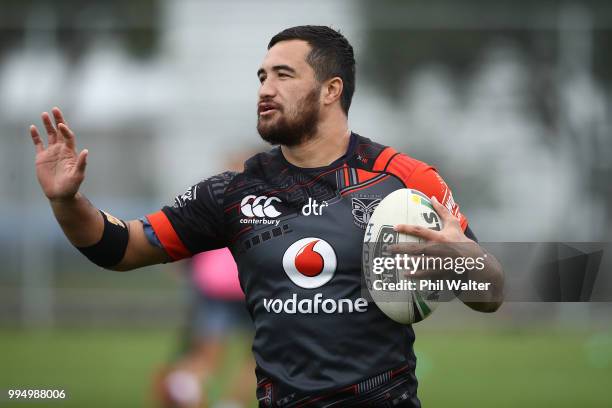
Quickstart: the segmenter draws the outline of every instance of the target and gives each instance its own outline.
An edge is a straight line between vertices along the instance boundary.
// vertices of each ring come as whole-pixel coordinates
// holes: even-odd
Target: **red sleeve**
[[[161,210],[146,216],[156,235],[162,244],[165,250],[174,262],[175,261],[193,256],[189,250],[188,250],[180,239],[171,223],[166,215]]]
[[[415,189],[420,191],[429,197],[435,196],[453,215],[459,219],[461,226],[464,231],[467,227],[468,223],[467,219],[460,211],[459,205],[455,202],[451,190],[438,173],[435,168],[403,154],[400,154],[393,157],[387,166],[387,172],[393,174],[401,180],[407,188]]]
[[[176,261],[204,251],[222,248],[227,246],[227,240],[223,208],[224,193],[227,186],[233,178],[235,173],[226,172],[206,179],[189,188],[185,193],[176,197],[172,206],[165,206],[159,211],[146,216],[155,234],[170,257]]]

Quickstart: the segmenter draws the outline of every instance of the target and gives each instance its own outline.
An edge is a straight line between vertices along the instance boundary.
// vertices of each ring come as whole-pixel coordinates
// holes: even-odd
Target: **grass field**
[[[489,333],[449,332],[421,333],[417,332],[418,377],[420,382],[419,394],[425,407],[612,407],[612,332],[595,333],[526,331],[510,333],[493,332]],[[0,406],[31,407],[146,407],[152,405],[149,395],[151,374],[168,356],[174,345],[174,333],[147,330],[135,331],[115,330],[93,331],[73,330],[42,332],[0,330],[0,387],[4,395],[0,398]],[[11,402],[5,398],[8,388],[64,388],[69,398],[63,401]],[[220,378],[212,391],[214,396],[222,386],[231,386]]]

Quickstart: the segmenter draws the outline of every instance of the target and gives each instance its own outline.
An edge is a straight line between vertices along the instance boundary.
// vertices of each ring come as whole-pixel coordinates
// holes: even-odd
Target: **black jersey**
[[[364,231],[370,216],[382,198],[400,188],[414,188],[430,196],[435,195],[460,221],[465,230],[467,223],[447,186],[431,166],[353,133],[345,156],[328,166],[308,169],[296,167],[287,161],[279,148],[256,155],[248,160],[242,173],[226,172],[202,181],[177,198],[175,204],[147,217],[158,238],[169,255],[176,260],[204,251],[228,246],[238,265],[240,282],[246,296],[246,304],[255,324],[254,352],[261,405],[292,406],[339,392],[364,394],[383,384],[397,384],[416,400],[415,357],[413,351],[414,333],[411,326],[401,325],[386,317],[376,306],[361,297],[361,253]]]

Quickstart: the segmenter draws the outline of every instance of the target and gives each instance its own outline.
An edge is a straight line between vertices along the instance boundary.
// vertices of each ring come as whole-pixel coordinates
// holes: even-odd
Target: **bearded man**
[[[257,105],[257,130],[263,139],[278,147],[248,159],[242,172],[224,172],[201,181],[175,199],[175,203],[145,217],[125,222],[93,206],[78,190],[84,178],[88,152],[75,150],[75,137],[58,108],[41,115],[49,138],[46,148],[35,126],[30,127],[36,150],[37,177],[57,219],[70,242],[95,263],[110,270],[122,271],[182,259],[203,251],[228,247],[236,260],[248,310],[255,324],[254,352],[260,406],[288,407],[325,406],[419,407],[412,328],[389,319],[373,304],[361,297],[361,248],[368,215],[385,196],[399,188],[413,188],[427,195],[445,222],[440,232],[401,224],[397,229],[432,242],[473,242],[477,241],[449,188],[433,167],[348,130],[348,114],[355,87],[355,61],[352,47],[342,34],[325,26],[302,26],[285,29],[271,39],[266,56],[257,72],[260,83]],[[470,275],[471,280],[492,282],[495,290],[465,304],[482,312],[494,312],[501,304],[502,272],[494,258],[489,256],[485,268]]]

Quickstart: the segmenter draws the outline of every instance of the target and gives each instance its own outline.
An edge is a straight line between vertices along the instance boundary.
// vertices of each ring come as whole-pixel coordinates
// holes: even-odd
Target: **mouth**
[[[268,116],[279,110],[279,106],[275,104],[271,103],[261,103],[259,104],[258,105],[258,115],[261,116]]]

